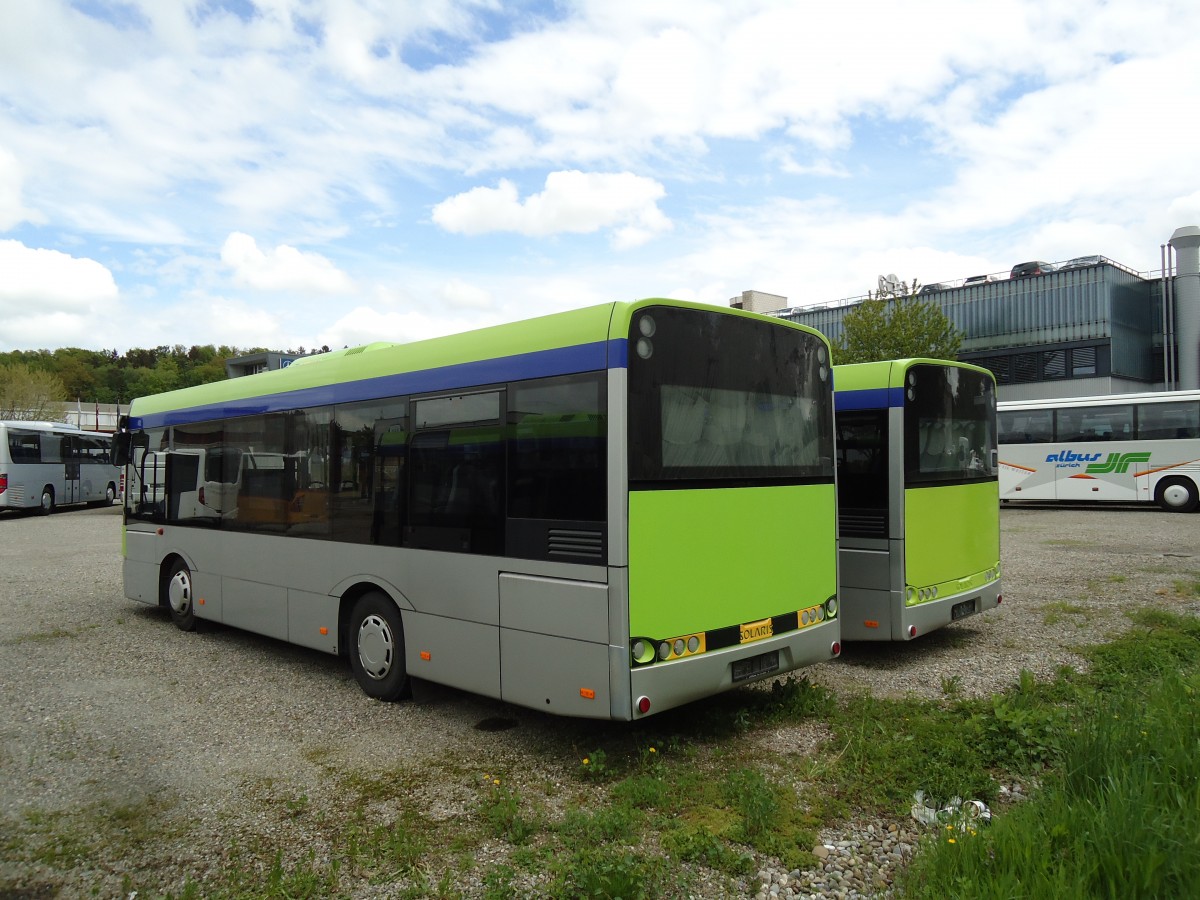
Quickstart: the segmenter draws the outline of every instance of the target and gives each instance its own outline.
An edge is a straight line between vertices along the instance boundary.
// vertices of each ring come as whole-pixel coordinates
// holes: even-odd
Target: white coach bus
[[[1190,512],[1200,507],[1200,391],[1179,391],[1049,400],[1008,401],[998,404],[1000,496],[1003,501],[1152,501],[1167,511]]]
[[[42,514],[49,514],[58,506],[78,503],[111,504],[119,494],[120,471],[110,460],[110,435],[80,430],[76,427],[59,423],[19,421],[0,421],[0,509],[35,510]]]

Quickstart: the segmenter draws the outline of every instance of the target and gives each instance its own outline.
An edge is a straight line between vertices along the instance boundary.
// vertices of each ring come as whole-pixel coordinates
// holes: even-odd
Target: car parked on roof
[[[979,275],[966,278],[963,283],[963,286],[969,286],[997,281],[998,277],[992,274],[986,275]]]
[[[1104,261],[1104,257],[1097,255],[1089,255],[1074,258],[1060,265],[1058,269],[1073,269],[1093,266],[1102,264]]]
[[[1011,270],[1010,277],[1016,278],[1043,275],[1054,271],[1055,267],[1050,263],[1043,261],[1030,261],[1015,265]]]
[[[944,283],[925,284],[918,290],[918,295],[925,295],[931,293],[943,291],[950,289],[951,285]]]

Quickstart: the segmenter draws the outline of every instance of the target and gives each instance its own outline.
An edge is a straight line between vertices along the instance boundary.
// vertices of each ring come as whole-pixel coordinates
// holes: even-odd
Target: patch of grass
[[[479,810],[482,817],[492,834],[513,844],[523,844],[541,828],[536,817],[526,815],[523,811],[521,801],[517,793],[498,777],[485,786],[485,794],[480,801]]]
[[[1196,751],[1200,736],[1200,620],[1151,610],[1137,614],[1133,630],[1114,642],[1083,650],[1093,663],[1088,675],[1059,679],[1048,689],[1022,684],[1017,692],[994,700],[1023,710],[1029,717],[1009,717],[1033,730],[1032,746],[1046,746],[1046,724],[1061,715],[1054,750],[1046,756],[1040,792],[978,831],[942,831],[929,839],[903,879],[901,896],[983,898],[1018,896],[1066,898],[1200,896],[1200,758]]]
[[[70,630],[56,627],[43,632],[38,632],[19,636],[1,641],[0,644],[12,646],[30,643],[45,643],[63,639],[77,637],[100,626],[96,624],[90,624],[74,630]]]
[[[620,803],[593,810],[571,809],[558,829],[559,833],[568,838],[570,844],[581,846],[612,842],[630,844],[637,841],[645,813],[630,805]]]
[[[1086,648],[1081,651],[1091,664],[1089,681],[1102,691],[1133,684],[1139,687],[1168,673],[1200,670],[1200,620],[1193,617],[1182,617],[1160,610],[1143,610],[1133,617],[1134,627],[1119,640]]]
[[[1186,581],[1176,580],[1173,585],[1174,592],[1181,596],[1189,598],[1200,597],[1200,580]]]
[[[245,898],[249,900],[289,900],[293,898],[312,898],[328,896],[335,892],[340,865],[336,859],[326,866],[317,862],[314,854],[310,852],[297,861],[289,863],[284,858],[282,851],[277,851],[265,867],[260,864],[257,852],[245,856],[235,856],[233,863],[225,872],[221,882],[217,884],[205,883],[185,886],[185,897],[199,896],[221,900],[225,898]]]
[[[409,874],[425,861],[436,829],[431,827],[429,822],[415,812],[408,811],[396,821],[372,824],[361,818],[351,823],[341,834],[341,847],[345,858],[359,868],[391,876]]]
[[[571,853],[558,865],[548,893],[551,897],[572,900],[579,898],[642,898],[646,900],[663,896],[667,886],[669,873],[666,861],[660,858],[613,846],[579,848]],[[673,896],[681,885],[671,884]]]
[[[991,827],[980,831],[943,833],[930,840],[905,877],[903,897],[995,898],[1013,896],[1069,898],[1200,896],[1200,861],[1195,834],[1200,833],[1200,757],[1194,751],[1200,740],[1200,715],[1196,707],[1198,680],[1173,673],[1163,677],[1145,695],[1123,692],[1096,694],[1041,793],[998,819]]]
[[[1081,615],[1086,614],[1087,608],[1081,605],[1063,601],[1052,601],[1041,606],[1044,623],[1049,626],[1059,624],[1066,615]]]

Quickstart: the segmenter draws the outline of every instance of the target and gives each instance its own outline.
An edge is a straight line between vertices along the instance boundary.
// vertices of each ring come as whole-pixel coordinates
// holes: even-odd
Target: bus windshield
[[[634,486],[661,485],[665,482],[827,481],[833,481],[833,443],[829,361],[824,343],[815,335],[792,329],[765,328],[751,319],[687,309],[652,307],[637,312],[630,326],[629,358],[630,483]]]
[[[972,370],[928,365],[916,365],[909,370],[905,385],[905,484],[920,484],[997,479],[994,386],[986,375]]]

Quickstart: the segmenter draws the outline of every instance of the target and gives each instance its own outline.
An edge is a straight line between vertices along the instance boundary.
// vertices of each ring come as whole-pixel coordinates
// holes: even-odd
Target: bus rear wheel
[[[45,486],[42,491],[38,513],[41,515],[49,515],[54,511],[55,505],[55,498],[53,489],[49,486]]]
[[[359,685],[368,696],[387,702],[400,700],[408,688],[402,620],[399,611],[389,597],[378,591],[372,591],[360,597],[352,609],[349,625],[350,648],[349,654],[352,671]]]
[[[1156,489],[1156,501],[1161,508],[1167,511],[1180,512],[1193,512],[1200,506],[1200,494],[1195,483],[1186,478],[1178,477],[1163,479]]]
[[[193,631],[198,626],[194,606],[193,585],[189,568],[182,560],[176,559],[169,570],[164,583],[164,594],[173,621],[180,630]]]

